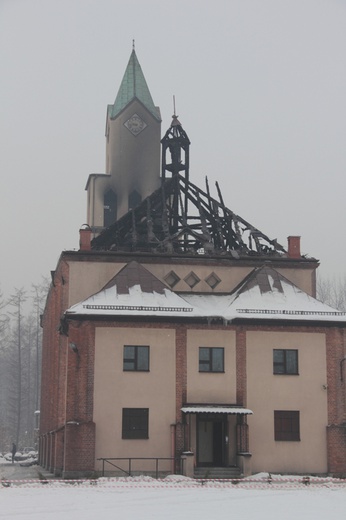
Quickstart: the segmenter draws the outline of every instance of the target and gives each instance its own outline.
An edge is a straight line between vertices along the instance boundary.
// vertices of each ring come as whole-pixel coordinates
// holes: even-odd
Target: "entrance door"
[[[197,420],[197,462],[199,466],[226,466],[226,448],[225,444],[226,440],[226,432],[227,424],[224,418],[218,416],[214,418],[199,416]]]

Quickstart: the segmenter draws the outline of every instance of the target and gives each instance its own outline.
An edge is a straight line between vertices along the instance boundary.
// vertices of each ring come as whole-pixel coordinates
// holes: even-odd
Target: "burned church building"
[[[67,479],[104,471],[108,474],[181,472],[190,476],[238,477],[262,471],[342,475],[346,473],[345,335],[346,315],[316,300],[316,272],[318,260],[301,254],[300,237],[290,235],[287,245],[281,245],[227,207],[227,193],[217,188],[213,198],[207,182],[202,188],[193,183],[189,165],[190,139],[176,115],[161,139],[161,115],[153,101],[134,49],[113,105],[108,106],[106,124],[106,174],[91,174],[87,182],[87,224],[80,228],[80,250],[62,252],[54,273],[43,317],[42,389],[40,439],[40,465]]]

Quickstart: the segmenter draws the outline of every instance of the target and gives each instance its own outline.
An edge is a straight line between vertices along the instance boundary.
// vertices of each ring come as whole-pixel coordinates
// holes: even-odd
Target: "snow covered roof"
[[[224,296],[210,295],[185,295],[185,299],[194,307],[198,306],[206,312],[208,308],[214,309],[214,313],[219,313],[225,320],[244,319],[264,319],[318,321],[329,321],[346,322],[346,313],[336,310],[307,294],[274,269],[268,266],[264,266],[253,271],[231,295]]]
[[[107,284],[101,291],[81,302],[69,308],[66,312],[67,315],[77,314],[80,315],[117,315],[121,316],[138,314],[146,316],[150,316],[154,315],[165,316],[178,315],[192,313],[193,307],[177,294],[172,291],[146,269],[137,262],[133,261],[128,264],[112,279]]]
[[[346,313],[338,311],[312,297],[300,289],[274,269],[268,266],[256,269],[248,276],[244,280],[232,294],[222,295],[208,293],[200,294],[181,294],[175,293],[137,262],[133,261],[125,266],[101,291],[81,302],[69,308],[66,312],[66,316],[79,315],[90,316],[140,316],[206,318],[216,318],[231,322],[235,319],[321,321],[346,322]]]

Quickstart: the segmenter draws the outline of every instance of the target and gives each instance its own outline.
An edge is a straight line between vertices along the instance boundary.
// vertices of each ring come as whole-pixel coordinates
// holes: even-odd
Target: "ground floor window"
[[[275,441],[300,441],[300,415],[299,411],[274,411],[274,427]]]
[[[148,439],[148,428],[149,408],[123,408],[122,413],[122,439]]]

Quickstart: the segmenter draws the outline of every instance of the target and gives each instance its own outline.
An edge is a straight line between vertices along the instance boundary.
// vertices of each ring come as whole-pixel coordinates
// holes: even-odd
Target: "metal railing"
[[[171,461],[173,468],[177,460],[181,460],[178,458],[170,457],[172,458],[154,457],[149,458],[145,457],[140,457],[122,458],[116,457],[118,458],[98,458],[97,460],[102,461],[102,476],[106,475],[105,474],[105,465],[106,463],[129,476],[133,476],[133,470],[140,474],[141,470],[137,468],[134,470],[133,469],[132,461],[155,461],[155,478],[157,479],[159,475],[159,461]],[[128,470],[124,469],[111,461],[128,461]],[[176,473],[171,467],[171,471],[167,471],[167,473],[171,472]],[[148,473],[148,470],[145,471]]]

